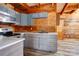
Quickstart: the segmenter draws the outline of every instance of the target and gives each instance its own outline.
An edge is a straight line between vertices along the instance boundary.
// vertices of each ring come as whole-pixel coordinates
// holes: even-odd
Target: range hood
[[[0,22],[11,23],[17,23],[15,22],[16,18],[13,17],[9,14],[5,12],[1,11],[0,12]]]

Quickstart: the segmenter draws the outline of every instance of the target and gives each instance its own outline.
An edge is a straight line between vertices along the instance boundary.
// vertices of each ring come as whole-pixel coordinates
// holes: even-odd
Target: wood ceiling
[[[47,11],[45,12],[51,12],[52,11],[56,12],[56,4],[54,3],[35,3],[37,4],[28,3],[30,4],[26,3],[7,3],[14,7],[14,10],[18,11],[16,12],[25,13],[31,13],[42,12],[45,11],[43,12]]]
[[[57,6],[58,4],[57,11],[58,13],[63,14],[71,14],[72,13],[79,8],[79,3],[58,3]],[[64,7],[61,7],[62,6]],[[60,9],[61,9],[61,10],[60,11]]]
[[[24,13],[30,13],[43,12],[43,11],[46,12],[44,11],[48,12],[52,12],[50,11],[56,12],[60,14],[71,14],[72,13],[79,8],[79,3],[7,3],[5,4],[11,7],[9,8],[11,8],[17,11],[17,12]]]

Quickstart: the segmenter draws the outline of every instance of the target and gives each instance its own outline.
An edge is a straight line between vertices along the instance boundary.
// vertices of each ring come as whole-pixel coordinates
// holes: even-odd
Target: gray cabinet
[[[34,49],[38,49],[39,51],[40,45],[40,36],[39,38],[36,34],[36,37],[32,38],[33,40],[33,47]]]
[[[33,37],[31,34],[25,34],[24,38],[26,38],[24,42],[24,47],[29,48],[33,48],[33,42],[34,44]]]
[[[33,13],[32,16],[32,18],[39,18],[39,13]]]
[[[26,35],[26,39],[24,43],[24,46],[27,47],[31,48],[40,50],[49,51],[56,52],[57,50],[57,35],[56,34],[52,34],[44,33],[43,34],[37,33],[27,33]],[[28,45],[29,46],[27,46],[27,45]]]
[[[28,14],[27,17],[27,25],[33,25],[32,16],[32,14]]]
[[[50,44],[49,45],[50,41],[50,38],[49,40],[48,36],[40,36],[40,43],[39,41],[40,45],[39,49],[42,50],[49,51],[47,50],[51,51],[49,50],[50,46],[49,48]]]
[[[39,17],[42,18],[47,18],[48,17],[48,13],[46,12],[41,12],[40,14],[39,12]]]
[[[18,25],[25,26],[29,26],[33,25],[32,16],[32,14],[26,14],[16,13],[16,21]]]
[[[16,11],[13,10],[8,8],[8,14],[9,14],[13,17],[17,16],[16,15]]]
[[[0,5],[0,11],[10,14],[10,17],[14,17],[15,19],[15,13],[17,12],[13,10],[6,7],[2,5]]]
[[[4,6],[0,5],[0,11],[6,12],[6,10],[7,10]]]
[[[12,10],[10,10],[6,7],[2,5],[0,5],[0,9],[1,17],[5,18],[6,19],[2,19],[2,22],[15,23],[16,21],[15,16],[14,18],[15,12],[16,11],[12,12]]]
[[[29,22],[28,21],[28,17],[27,19],[28,15],[29,14],[26,14],[16,13],[16,18],[17,24],[23,26],[27,26]]]
[[[32,14],[21,14],[21,25],[24,26],[29,26],[33,25],[32,18]]]
[[[16,13],[16,23],[17,25],[21,25],[21,14],[20,13]]]
[[[27,14],[21,14],[21,24],[22,26],[26,26],[27,24]]]
[[[48,17],[48,13],[46,12],[42,12],[38,13],[34,13],[32,14],[32,18],[47,18]]]

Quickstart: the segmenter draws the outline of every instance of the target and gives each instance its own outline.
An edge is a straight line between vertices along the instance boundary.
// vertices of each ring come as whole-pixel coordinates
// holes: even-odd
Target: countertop
[[[15,44],[20,42],[26,39],[22,38],[18,38],[10,37],[2,37],[4,38],[0,39],[0,50],[8,47]]]
[[[51,32],[45,33],[33,32],[13,32],[15,33],[19,33],[30,34],[50,34],[57,35],[59,33],[55,32]]]

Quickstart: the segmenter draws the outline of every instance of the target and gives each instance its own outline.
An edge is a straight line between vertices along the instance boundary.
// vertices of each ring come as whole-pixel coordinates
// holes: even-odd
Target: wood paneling
[[[45,18],[33,19],[35,24],[35,25],[40,26],[56,26],[56,13],[54,12],[50,12],[49,11],[48,16],[49,17]]]
[[[48,32],[55,32],[56,30],[56,13],[50,12],[48,14],[48,18],[46,18],[34,19],[34,23],[37,27],[37,29],[38,31],[43,30],[47,31]]]

